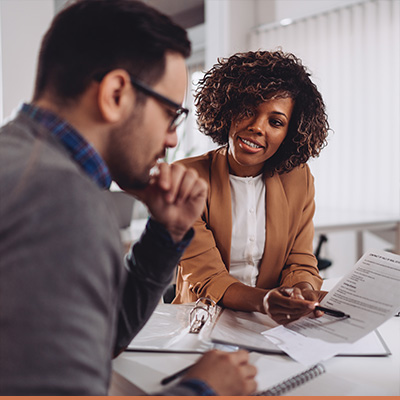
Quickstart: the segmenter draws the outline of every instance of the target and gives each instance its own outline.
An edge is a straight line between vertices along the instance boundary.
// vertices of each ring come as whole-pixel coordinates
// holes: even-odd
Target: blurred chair
[[[328,240],[327,236],[323,234],[320,234],[319,237],[317,247],[314,254],[318,262],[318,267],[319,271],[324,270],[331,266],[332,265],[332,261],[328,259],[320,257],[320,252],[323,244],[327,242]]]

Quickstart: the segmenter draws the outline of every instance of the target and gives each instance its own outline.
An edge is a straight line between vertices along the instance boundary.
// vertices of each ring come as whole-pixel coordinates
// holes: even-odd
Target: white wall
[[[294,0],[280,0],[276,1],[275,16],[275,20],[279,21],[286,18],[296,19],[319,14],[335,9],[345,7],[357,3],[359,3],[366,0]],[[267,3],[271,0],[258,0],[262,3]]]
[[[345,7],[349,5],[361,2],[366,0],[253,0],[255,3],[256,10],[254,26],[262,25],[280,21],[287,18],[294,19],[302,18],[322,13],[333,9]]]
[[[254,0],[205,0],[205,66],[207,70],[221,57],[226,57],[236,52],[247,50],[250,30],[254,25],[254,19],[256,11],[256,4]]]
[[[236,52],[249,50],[251,30],[258,26],[271,23],[278,22],[286,18],[296,19],[316,14],[368,0],[205,0],[205,41],[206,53],[205,62],[206,68],[211,67],[216,61],[218,57],[226,57]]]
[[[0,121],[10,116],[12,112],[21,102],[30,100],[33,92],[34,82],[36,71],[36,63],[39,47],[43,34],[47,29],[54,14],[54,4],[53,0],[0,0],[1,60],[1,78],[2,88],[0,88],[0,93],[2,93],[2,100],[0,103]]]

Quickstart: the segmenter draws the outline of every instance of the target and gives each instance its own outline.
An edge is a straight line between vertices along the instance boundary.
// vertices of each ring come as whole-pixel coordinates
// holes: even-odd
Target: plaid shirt
[[[197,379],[189,379],[180,383],[180,385],[185,386],[190,388],[196,392],[196,396],[216,396],[216,394],[213,389],[212,389],[205,383],[204,382]]]
[[[108,167],[100,156],[92,146],[70,125],[55,114],[47,110],[42,109],[34,105],[26,103],[22,105],[21,111],[34,120],[49,130],[65,147],[71,155],[71,156],[90,177],[102,188],[107,189],[110,187],[112,179]]]

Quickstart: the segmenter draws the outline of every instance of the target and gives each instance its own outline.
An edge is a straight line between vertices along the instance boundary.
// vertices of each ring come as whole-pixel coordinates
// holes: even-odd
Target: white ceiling
[[[192,27],[204,23],[204,0],[140,0],[148,5],[153,7],[157,9],[165,14],[169,16],[177,23],[185,28]]]
[[[168,15],[175,15],[191,9],[197,8],[204,5],[204,0],[141,0],[151,6],[159,10]]]

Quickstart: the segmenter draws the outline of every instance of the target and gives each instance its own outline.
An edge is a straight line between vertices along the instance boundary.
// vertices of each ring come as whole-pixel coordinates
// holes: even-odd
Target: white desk
[[[393,317],[380,327],[379,331],[392,353],[390,356],[378,357],[336,357],[324,363],[329,373],[356,385],[358,390],[357,395],[363,396],[374,395],[387,395],[400,396],[400,317]],[[158,383],[165,376],[160,371],[159,365],[168,365],[172,373],[194,362],[201,355],[195,354],[170,354],[138,352],[124,352],[113,363],[113,374],[110,395],[141,395],[146,394],[134,384],[145,381]],[[318,385],[318,378],[316,378],[312,386],[305,386],[288,392],[288,396],[296,395],[336,395],[330,391],[327,394],[325,385]],[[343,395],[342,388],[338,388],[338,395]],[[275,355],[272,357],[286,357],[279,355]]]
[[[340,210],[319,208],[317,207],[314,219],[315,231],[316,234],[345,231],[355,231],[357,240],[356,248],[357,259],[361,258],[365,251],[363,244],[363,232],[369,231],[374,232],[390,231],[394,233],[394,251],[400,255],[400,215],[396,215],[385,213],[372,213],[350,210]]]

